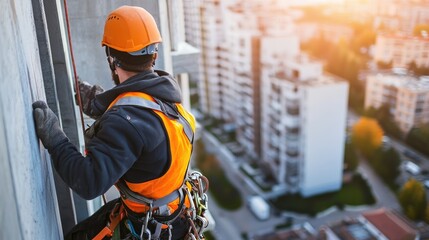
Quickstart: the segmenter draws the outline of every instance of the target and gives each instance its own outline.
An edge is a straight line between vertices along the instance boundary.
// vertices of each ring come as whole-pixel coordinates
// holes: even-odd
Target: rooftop
[[[297,76],[288,76],[288,74],[284,71],[281,70],[276,72],[273,76],[273,77],[291,82],[291,83],[300,85],[305,86],[312,86],[327,85],[331,84],[340,83],[341,82],[346,83],[345,81],[338,77],[330,74],[328,73],[323,73],[320,76],[309,79],[304,80],[300,80]]]
[[[397,87],[405,88],[412,91],[417,92],[422,92],[429,91],[429,77],[422,77],[418,78],[409,74],[397,72],[393,72],[391,71],[387,72],[383,71],[385,72],[380,72],[371,74],[368,76],[371,76],[376,77],[378,81],[382,81],[383,84],[387,85],[391,85]]]
[[[378,239],[373,235],[372,236],[371,232],[367,230],[364,224],[355,219],[351,219],[353,220],[345,220],[338,223],[334,225],[330,226],[331,231],[335,234],[338,238],[346,240],[374,240]]]
[[[304,225],[304,226],[297,228],[299,227],[292,229],[278,232],[257,236],[253,239],[256,240],[300,240],[304,239],[309,240],[314,240],[318,239],[317,236],[310,232],[314,229],[308,229],[309,227],[312,228],[312,227]]]
[[[394,34],[388,33],[381,33],[383,34],[379,34],[378,37],[394,39],[401,40],[408,40],[417,41],[428,42],[429,44],[429,38],[427,35],[426,37],[422,36],[416,36],[407,34],[399,33]]]
[[[386,208],[382,208],[373,211],[364,213],[363,216],[365,218],[382,233],[390,240],[412,240],[416,238],[417,232],[408,225],[408,223],[393,212],[385,209]]]

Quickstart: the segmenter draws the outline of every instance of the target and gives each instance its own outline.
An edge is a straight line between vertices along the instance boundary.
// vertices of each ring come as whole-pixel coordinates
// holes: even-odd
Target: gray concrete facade
[[[113,87],[110,70],[107,63],[105,51],[101,46],[105,20],[108,14],[113,10],[123,5],[130,5],[143,7],[153,15],[161,33],[162,41],[160,45],[158,58],[156,62],[155,69],[160,69],[173,74],[193,73],[198,71],[198,57],[199,51],[185,42],[184,30],[183,7],[181,0],[133,0],[121,1],[117,0],[95,1],[90,1],[78,0],[69,2],[72,41],[74,50],[78,74],[80,78],[93,84],[98,84],[107,89]]]
[[[1,76],[0,85],[0,158],[1,179],[0,191],[3,195],[0,199],[0,224],[2,228],[0,232],[0,239],[62,239],[62,234],[57,203],[57,198],[53,178],[50,157],[40,144],[35,134],[31,103],[37,99],[45,99],[44,87],[32,6],[30,1],[10,1],[0,1],[2,12],[0,16],[0,29],[2,29],[2,36],[0,40],[0,47],[2,54],[0,58],[0,72]]]
[[[69,47],[64,1],[58,0],[35,0],[31,1],[13,0],[0,1],[2,12],[0,16],[0,27],[2,34],[0,45],[2,52],[0,59],[0,115],[0,176],[2,197],[0,199],[0,239],[61,239],[70,228],[93,212],[101,204],[81,199],[66,186],[52,168],[50,156],[38,139],[35,132],[31,104],[37,100],[45,100],[57,115],[66,134],[77,147],[82,150],[82,128],[74,98],[73,70],[71,64],[71,51]],[[78,75],[88,82],[102,85],[105,89],[113,86],[104,51],[100,44],[102,36],[105,18],[110,11],[124,4],[142,6],[153,14],[160,27],[163,39],[156,67],[172,73],[175,68],[178,74],[178,81],[182,87],[188,88],[187,72],[194,71],[192,67],[192,59],[197,57],[198,51],[180,43],[175,44],[176,48],[172,50],[171,41],[181,41],[182,37],[171,36],[169,24],[178,16],[183,18],[183,14],[172,14],[171,11],[182,11],[182,9],[167,9],[172,6],[182,6],[175,1],[161,0],[124,1],[112,0],[95,2],[79,0],[67,2],[71,26],[71,34]],[[172,33],[182,34],[183,29]],[[185,99],[189,96],[184,90]]]
[[[78,75],[84,80],[93,84],[98,84],[106,89],[113,87],[110,70],[108,66],[104,49],[101,45],[105,21],[108,14],[115,9],[123,5],[141,6],[151,13],[154,17],[159,27],[163,41],[159,49],[159,56],[156,62],[156,68],[172,72],[172,64],[170,54],[170,38],[167,12],[167,4],[166,0],[161,0],[157,1],[151,0],[133,0],[121,1],[117,0],[95,1],[90,1],[78,0],[69,2],[69,16],[71,23],[71,33]]]

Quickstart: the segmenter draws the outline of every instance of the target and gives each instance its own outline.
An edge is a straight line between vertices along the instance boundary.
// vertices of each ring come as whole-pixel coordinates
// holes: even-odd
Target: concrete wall
[[[164,69],[171,72],[172,68],[170,53],[170,37],[168,25],[167,8],[167,4],[166,0],[129,0],[125,1],[113,0],[94,1],[78,0],[68,2],[69,8],[69,15],[71,23],[71,33],[78,75],[84,80],[94,84],[98,84],[107,89],[113,86],[110,70],[108,66],[104,49],[101,45],[105,20],[108,14],[113,10],[123,5],[131,5],[143,7],[153,15],[161,32],[163,42],[160,47],[159,52],[159,57],[156,63],[155,69]]]
[[[80,148],[82,135],[77,108],[74,101],[73,76],[71,68],[63,1],[59,0],[34,0],[29,2],[20,0],[6,0],[0,2],[2,13],[0,17],[0,28],[2,32],[0,47],[2,54],[0,58],[0,73],[2,77],[0,81],[0,176],[2,196],[0,200],[0,239],[62,239],[63,233],[68,231],[75,223],[87,217],[92,205],[74,195],[58,176],[53,173],[49,155],[37,139],[34,128],[31,104],[36,100],[45,100],[61,120],[63,129],[74,144]],[[105,18],[110,11],[124,4],[142,6],[152,13],[159,25],[163,40],[157,67],[172,72],[173,66],[170,43],[170,32],[169,21],[175,21],[168,17],[168,1],[113,1],[92,2],[79,0],[68,2],[74,50],[77,66],[77,72],[83,79],[93,83],[97,83],[106,88],[113,86],[103,49],[100,45]],[[181,48],[181,44],[176,44],[178,48],[174,58],[179,62],[186,62],[198,52],[193,49]],[[187,88],[187,74],[182,72],[195,70],[179,64],[174,64],[183,76],[179,77],[179,83]]]
[[[2,34],[0,41],[0,48],[2,53],[0,59],[0,146],[0,167],[1,171],[0,178],[0,191],[2,195],[0,199],[0,239],[61,239],[60,222],[50,161],[46,151],[39,144],[34,129],[31,104],[35,99],[45,99],[44,88],[36,34],[31,1],[8,0],[0,2],[0,8],[3,12],[0,16],[0,27]]]

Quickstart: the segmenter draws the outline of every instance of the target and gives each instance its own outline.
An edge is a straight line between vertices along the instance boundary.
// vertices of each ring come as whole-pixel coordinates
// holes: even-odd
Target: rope
[[[68,44],[70,49],[70,53],[72,65],[74,81],[76,94],[77,94],[77,98],[79,109],[82,128],[83,132],[85,129],[82,103],[80,90],[78,81],[78,77],[76,67],[74,56],[74,53],[72,43],[71,33],[69,19],[68,9],[67,0],[63,1],[65,13],[66,23],[68,38]],[[105,195],[105,194],[102,195],[103,202],[105,205],[107,201]]]

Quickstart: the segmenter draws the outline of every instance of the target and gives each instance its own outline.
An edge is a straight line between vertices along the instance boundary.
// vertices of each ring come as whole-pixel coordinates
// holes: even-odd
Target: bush
[[[345,165],[348,171],[355,171],[357,168],[359,164],[359,160],[355,149],[353,144],[351,143],[346,143],[345,147],[344,160]]]
[[[414,179],[410,179],[409,181],[405,183],[399,192],[398,198],[403,210],[407,217],[414,220],[419,220],[425,218],[425,211],[427,202],[426,197],[425,189],[422,183]]]
[[[405,142],[415,149],[429,157],[429,147],[428,149],[429,143],[429,127],[428,125],[417,128],[413,128],[408,134]]]
[[[372,195],[367,183],[360,175],[355,175],[350,183],[343,185],[340,191],[328,193],[307,198],[304,198],[297,194],[293,195],[285,195],[278,198],[272,202],[275,207],[281,210],[289,211],[306,214],[313,216],[333,206],[339,207],[340,209],[346,205],[351,205],[355,206],[364,205],[370,205],[375,203],[375,199]]]
[[[392,148],[385,150],[382,148],[380,148],[376,151],[368,158],[369,162],[374,170],[380,177],[392,190],[396,191],[397,187],[395,182],[400,173],[399,166],[400,168],[401,161],[400,157],[396,150]]]

